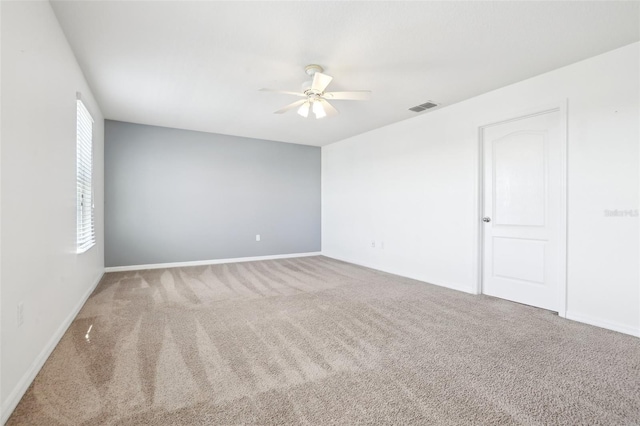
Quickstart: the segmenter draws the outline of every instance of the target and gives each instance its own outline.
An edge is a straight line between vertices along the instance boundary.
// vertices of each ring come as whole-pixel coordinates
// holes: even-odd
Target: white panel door
[[[487,127],[483,129],[483,237],[483,274],[482,289],[485,294],[551,310],[558,311],[559,305],[563,262],[561,244],[564,240],[560,236],[563,220],[562,150],[560,130],[560,111],[553,111]]]

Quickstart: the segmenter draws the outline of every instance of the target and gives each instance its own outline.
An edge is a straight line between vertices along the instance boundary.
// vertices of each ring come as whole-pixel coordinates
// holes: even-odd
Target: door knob
[[[484,222],[491,222],[491,218],[489,217],[483,217],[482,220]]]

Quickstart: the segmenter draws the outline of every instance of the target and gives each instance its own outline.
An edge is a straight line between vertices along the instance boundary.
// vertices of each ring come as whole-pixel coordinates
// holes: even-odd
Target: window
[[[95,243],[94,212],[93,206],[92,181],[92,150],[93,128],[93,120],[90,114],[79,98],[77,101],[77,249],[78,253],[82,253],[90,249]]]

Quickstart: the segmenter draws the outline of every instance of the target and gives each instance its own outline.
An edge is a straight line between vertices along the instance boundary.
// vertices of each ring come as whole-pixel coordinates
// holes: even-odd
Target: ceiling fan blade
[[[288,91],[284,91],[271,89],[261,88],[263,89],[259,89],[259,91],[275,93],[292,95],[297,96],[303,97],[306,96],[304,93],[298,92]]]
[[[327,75],[319,72],[315,72],[313,80],[311,87],[312,90],[319,92],[323,92],[328,85],[332,81],[333,77]]]
[[[328,102],[326,100],[322,99],[319,102],[321,103],[327,116],[334,116],[340,113],[339,112],[339,111]]]
[[[359,91],[352,91],[330,92],[325,92],[322,96],[327,99],[332,100],[369,100],[371,97],[371,91],[363,90]]]
[[[307,101],[306,97],[305,99],[299,100],[288,105],[274,112],[276,114],[281,114],[292,109],[297,107],[307,102]]]

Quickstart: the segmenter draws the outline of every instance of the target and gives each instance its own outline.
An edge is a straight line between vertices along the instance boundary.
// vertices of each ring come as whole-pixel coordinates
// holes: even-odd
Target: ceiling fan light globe
[[[313,111],[316,117],[316,119],[320,119],[325,117],[327,115],[322,104],[319,102],[314,102],[313,105]]]
[[[302,104],[298,110],[297,113],[303,117],[307,118],[309,114],[310,105],[307,101],[306,103]]]

